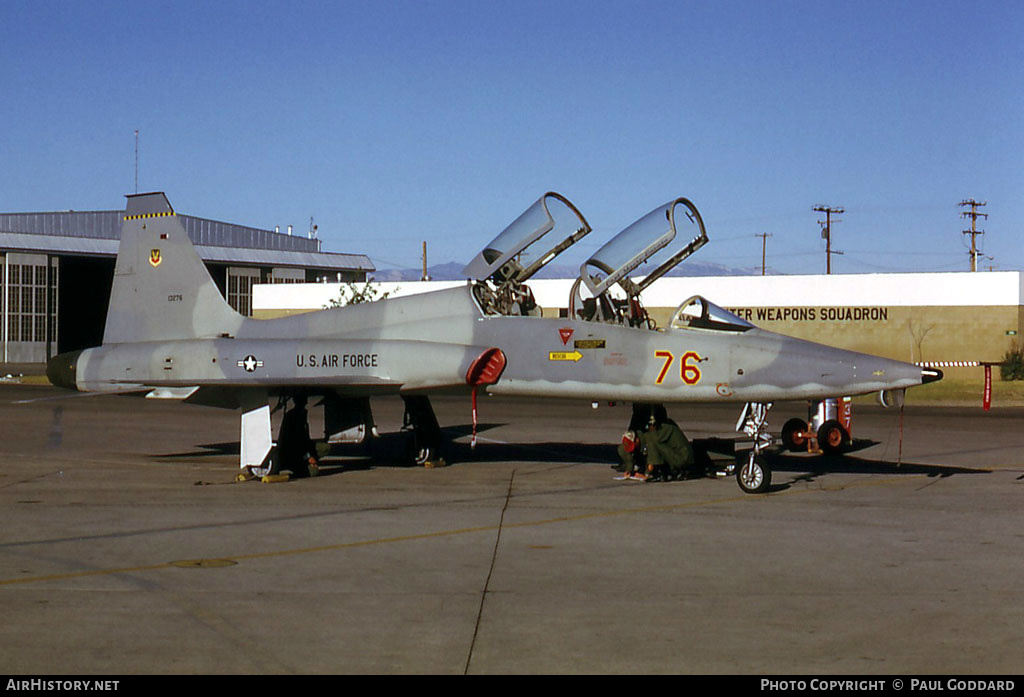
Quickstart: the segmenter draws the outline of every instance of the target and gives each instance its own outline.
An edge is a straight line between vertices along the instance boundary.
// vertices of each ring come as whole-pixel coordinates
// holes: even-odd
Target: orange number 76
[[[703,360],[695,351],[689,351],[682,354],[680,358],[680,368],[679,370],[680,378],[686,385],[696,385],[701,379],[701,372],[698,363]],[[656,351],[655,356],[664,360],[659,373],[655,381],[656,385],[662,385],[675,358],[672,352],[666,351]]]

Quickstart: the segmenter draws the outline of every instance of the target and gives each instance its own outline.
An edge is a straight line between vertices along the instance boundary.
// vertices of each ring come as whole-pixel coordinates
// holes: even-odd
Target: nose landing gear
[[[771,485],[771,469],[762,456],[762,451],[771,446],[773,441],[767,425],[767,415],[773,403],[752,403],[746,404],[737,423],[736,430],[742,431],[753,439],[753,446],[745,461],[739,463],[736,469],[737,484],[745,493],[758,494],[767,492]]]

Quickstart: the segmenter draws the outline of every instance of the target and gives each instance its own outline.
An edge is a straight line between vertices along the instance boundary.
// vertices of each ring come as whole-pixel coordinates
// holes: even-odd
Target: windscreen
[[[673,314],[670,325],[674,329],[705,329],[723,331],[742,332],[754,328],[754,325],[732,313],[700,296],[693,296],[682,303]]]

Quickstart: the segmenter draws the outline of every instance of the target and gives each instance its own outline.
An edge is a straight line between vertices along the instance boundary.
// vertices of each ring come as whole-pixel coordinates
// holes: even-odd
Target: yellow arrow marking
[[[584,355],[575,349],[573,352],[554,352],[556,351],[549,352],[549,360],[554,361],[569,361],[578,362]]]

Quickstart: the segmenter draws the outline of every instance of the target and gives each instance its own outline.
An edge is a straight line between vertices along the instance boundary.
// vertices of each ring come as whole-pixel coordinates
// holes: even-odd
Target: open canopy
[[[622,231],[603,246],[581,266],[581,278],[595,297],[600,295],[615,283],[626,281],[623,285],[630,295],[637,294],[655,280],[662,276],[706,243],[708,239],[702,219],[695,206],[687,198],[678,198],[653,210]],[[662,260],[652,269],[646,272],[644,280],[639,285],[628,282],[628,275],[642,265]],[[682,247],[677,241],[677,226],[682,229]]]
[[[465,277],[480,280],[490,279],[498,283],[509,281],[524,282],[563,251],[591,231],[591,227],[576,207],[566,198],[555,192],[547,192],[490,242],[463,270]]]

